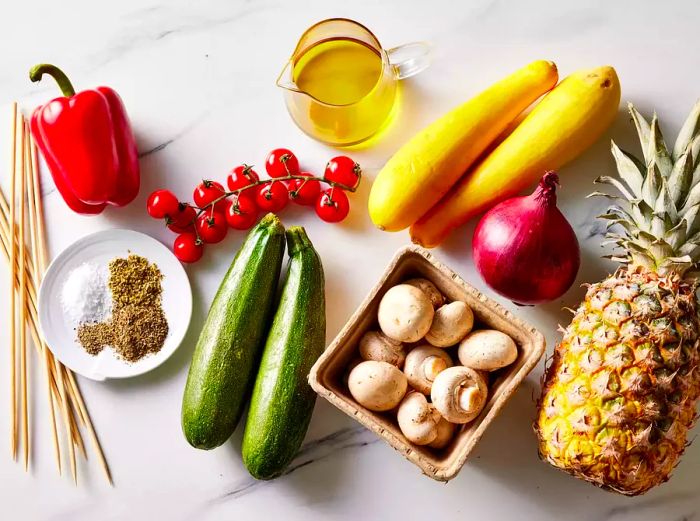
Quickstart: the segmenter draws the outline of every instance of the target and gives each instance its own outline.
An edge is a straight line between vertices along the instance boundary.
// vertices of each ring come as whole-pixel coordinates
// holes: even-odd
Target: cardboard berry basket
[[[468,284],[450,269],[435,259],[429,251],[417,246],[408,246],[398,251],[380,279],[312,369],[309,376],[310,385],[317,393],[382,438],[405,457],[419,467],[427,476],[440,481],[447,481],[455,477],[467,460],[470,453],[489,425],[499,413],[509,398],[542,357],[545,349],[545,340],[541,333]],[[367,330],[377,329],[377,311],[380,300],[389,288],[413,277],[422,277],[432,281],[449,301],[462,300],[472,308],[475,318],[475,328],[486,328],[500,330],[513,338],[518,348],[518,357],[514,363],[490,375],[488,400],[480,415],[473,421],[458,428],[456,435],[447,447],[440,450],[413,444],[404,437],[399,428],[393,412],[379,413],[368,410],[354,400],[349,391],[346,382],[348,365],[359,358],[358,341]]]

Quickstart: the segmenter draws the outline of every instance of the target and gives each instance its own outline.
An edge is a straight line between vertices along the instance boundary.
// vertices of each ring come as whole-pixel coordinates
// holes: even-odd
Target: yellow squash
[[[586,150],[612,123],[617,114],[620,98],[620,84],[615,70],[610,66],[574,72],[547,94],[515,130],[470,173],[465,176],[443,199],[413,225],[410,231],[413,242],[428,247],[435,247],[444,241],[452,230],[493,205],[517,194],[540,178],[546,170],[559,168]]]
[[[407,228],[439,201],[487,148],[508,126],[515,118],[538,98],[555,86],[558,79],[556,66],[552,62],[541,60],[533,62],[500,81],[467,102],[453,110],[422,130],[394,154],[379,173],[372,187],[369,199],[369,212],[374,224],[382,230],[397,231]]]

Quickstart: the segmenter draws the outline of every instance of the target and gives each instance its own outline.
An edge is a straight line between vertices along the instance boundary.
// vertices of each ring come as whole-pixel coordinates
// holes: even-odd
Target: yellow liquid
[[[396,81],[393,74],[385,74],[383,61],[378,51],[360,41],[348,38],[339,38],[321,41],[306,51],[294,61],[293,80],[300,91],[308,94],[317,100],[298,101],[292,111],[301,127],[312,136],[332,144],[345,145],[357,143],[376,133],[383,125],[392,108],[396,92]]]
[[[380,78],[383,64],[380,56],[375,50],[356,40],[350,39],[335,39],[320,42],[304,53],[296,63],[294,69],[294,81],[301,90],[323,102],[334,105],[346,105],[358,102],[372,91]]]

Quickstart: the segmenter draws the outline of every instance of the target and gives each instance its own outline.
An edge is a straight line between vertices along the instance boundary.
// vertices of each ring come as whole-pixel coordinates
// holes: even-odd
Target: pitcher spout
[[[293,79],[293,64],[291,59],[285,66],[278,77],[276,83],[277,86],[284,89],[296,92],[299,92],[299,89]]]

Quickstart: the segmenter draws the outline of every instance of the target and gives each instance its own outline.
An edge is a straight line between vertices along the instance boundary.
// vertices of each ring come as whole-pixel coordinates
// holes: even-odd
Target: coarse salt
[[[63,284],[61,295],[61,304],[68,319],[76,326],[85,323],[93,323],[102,322],[110,317],[112,309],[112,299],[108,284],[109,271],[106,265],[100,265],[86,262],[75,268],[70,272]]]

